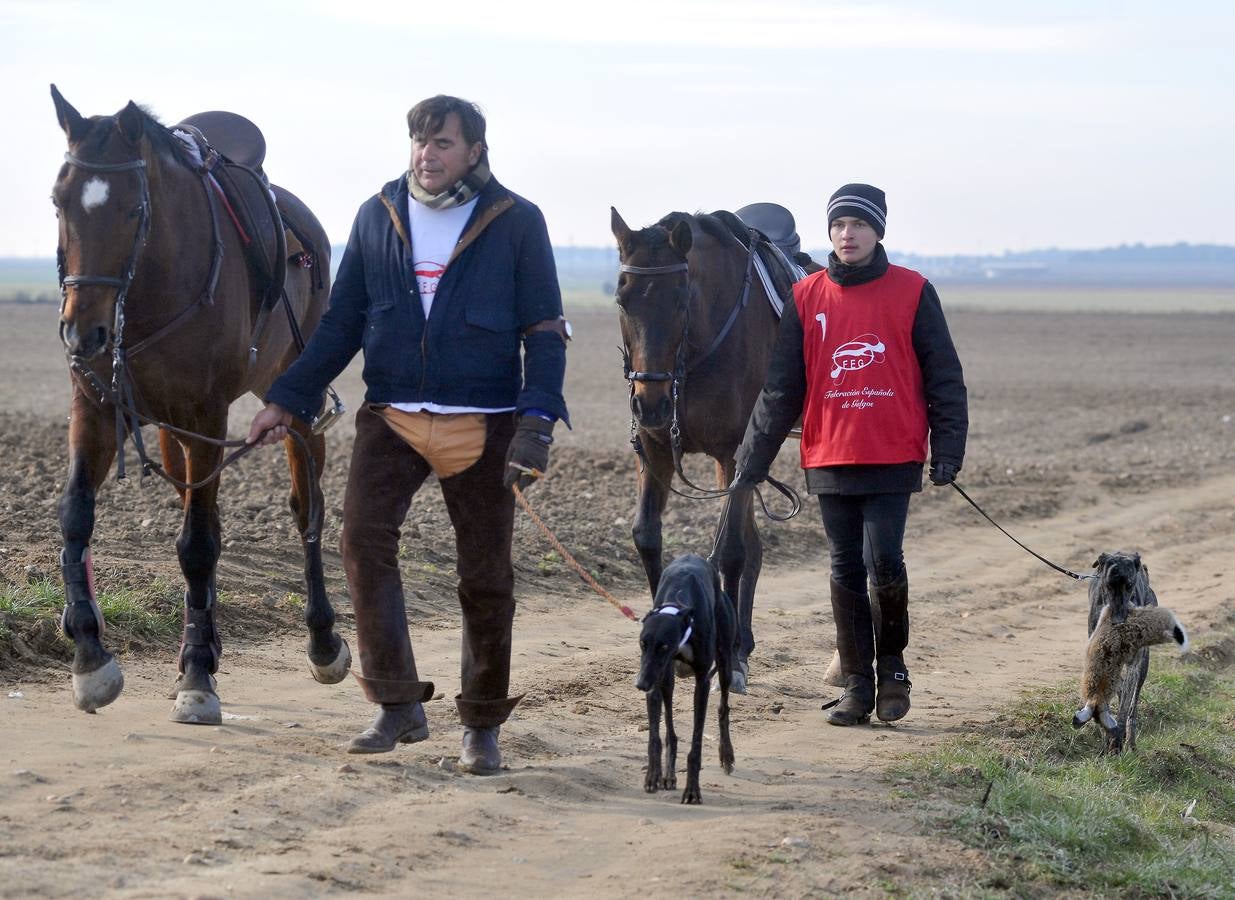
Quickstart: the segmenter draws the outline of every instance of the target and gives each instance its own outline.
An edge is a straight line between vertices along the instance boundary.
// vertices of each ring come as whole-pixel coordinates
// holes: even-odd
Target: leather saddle
[[[319,288],[322,282],[317,250],[309,244],[303,227],[295,221],[294,212],[280,205],[262,166],[266,150],[265,139],[257,125],[240,114],[217,110],[191,115],[172,128],[192,135],[204,163],[225,195],[228,209],[224,217],[231,219],[241,238],[247,259],[259,282],[258,316],[263,320],[282,295],[288,263],[312,267]]]
[[[791,297],[793,284],[805,276],[804,267],[813,263],[809,256],[797,250],[800,245],[793,216],[788,209],[773,203],[755,203],[742,208],[735,213],[721,210],[713,213],[741,243],[743,247],[750,249],[753,243],[758,258],[771,281],[769,296],[774,291],[780,302],[772,301],[779,317],[781,305]]]
[[[778,204],[767,202],[760,202],[747,205],[737,210],[735,214],[749,227],[758,231],[768,240],[774,244],[792,261],[800,249],[800,240],[796,230],[796,224],[792,213],[786,208]]]

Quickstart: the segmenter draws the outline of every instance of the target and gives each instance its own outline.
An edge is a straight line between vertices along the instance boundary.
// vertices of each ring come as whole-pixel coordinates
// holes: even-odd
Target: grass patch
[[[895,768],[890,774],[910,799],[924,803],[930,827],[987,852],[997,873],[984,886],[1020,897],[1083,889],[1093,896],[1144,897],[1235,897],[1235,671],[1206,664],[1203,650],[1186,661],[1155,653],[1141,703],[1137,751],[1115,756],[1100,756],[1100,731],[1092,724],[1077,732],[1069,724],[1077,702],[1075,684],[1061,685],[1018,703],[979,731]],[[1181,817],[1193,800],[1194,825]]]
[[[126,640],[159,641],[178,636],[181,630],[183,590],[156,579],[144,590],[121,589],[101,592],[97,598],[109,630],[119,632]],[[0,585],[0,640],[11,640],[14,632],[20,635],[29,632],[45,631],[48,625],[56,628],[65,601],[62,587],[51,579],[44,579],[21,585]]]

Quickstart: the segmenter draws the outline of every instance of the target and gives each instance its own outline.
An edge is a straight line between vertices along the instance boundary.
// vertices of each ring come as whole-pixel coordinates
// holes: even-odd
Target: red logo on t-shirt
[[[414,271],[420,296],[424,299],[430,299],[435,295],[440,279],[445,271],[445,267],[435,262],[430,261],[414,262]]]

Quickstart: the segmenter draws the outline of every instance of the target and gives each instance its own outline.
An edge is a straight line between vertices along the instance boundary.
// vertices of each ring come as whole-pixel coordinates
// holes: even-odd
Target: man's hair
[[[438,95],[421,101],[409,110],[407,117],[410,137],[414,139],[418,136],[423,138],[430,137],[441,129],[450,113],[459,115],[462,136],[468,147],[479,142],[482,148],[480,161],[487,161],[487,144],[485,139],[486,121],[479,107],[474,103],[460,98],[447,95]]]

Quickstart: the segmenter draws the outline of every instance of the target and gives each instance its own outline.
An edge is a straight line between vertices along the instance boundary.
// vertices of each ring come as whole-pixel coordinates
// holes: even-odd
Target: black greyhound
[[[641,662],[636,687],[645,692],[649,723],[648,764],[644,787],[648,793],[676,788],[677,737],[673,727],[672,708],[675,674],[695,674],[694,726],[687,763],[687,783],[680,802],[687,804],[701,803],[699,779],[702,757],[702,738],[707,709],[711,673],[717,672],[721,696],[719,708],[720,762],[726,774],[733,772],[734,754],[729,731],[729,695],[737,617],[731,600],[721,588],[718,574],[710,562],[690,553],[676,559],[664,569],[657,588],[653,609],[644,618],[640,640]],[[659,732],[662,701],[665,713],[666,739],[663,771],[660,757],[662,746]]]

